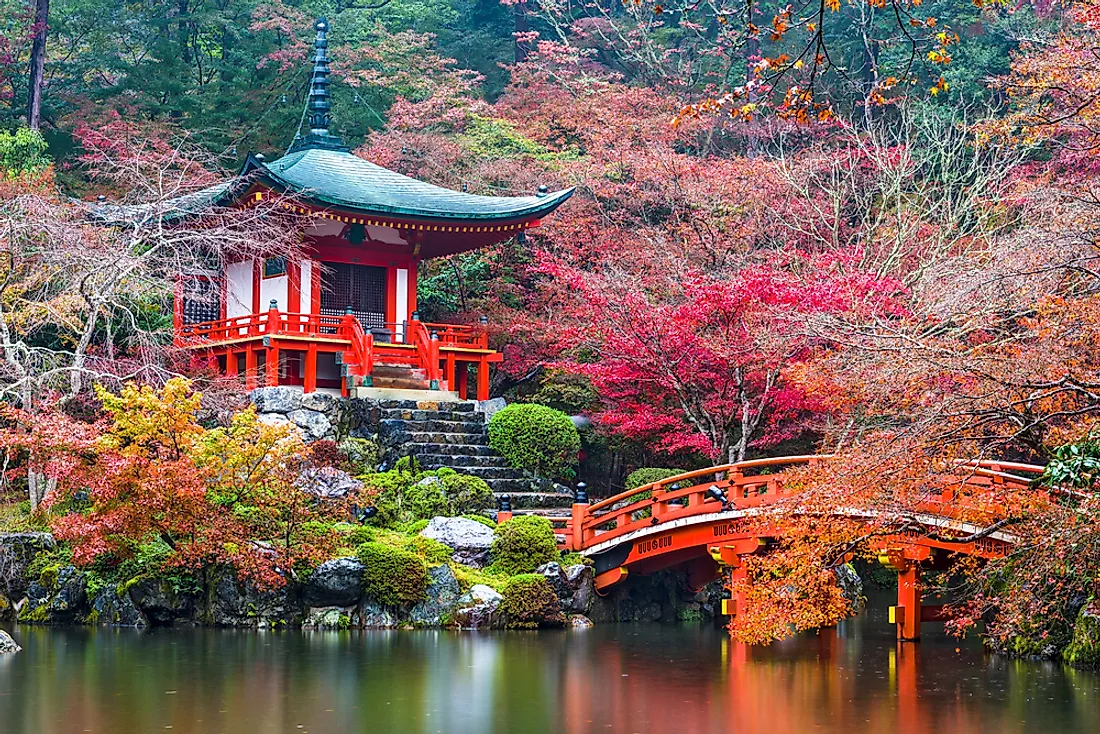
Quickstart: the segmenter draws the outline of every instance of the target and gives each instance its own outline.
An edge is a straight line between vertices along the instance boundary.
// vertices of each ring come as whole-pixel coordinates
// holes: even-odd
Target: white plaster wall
[[[301,313],[312,313],[311,305],[312,301],[312,275],[314,264],[313,260],[305,259],[301,262],[300,309]]]
[[[275,299],[279,310],[285,312],[288,306],[288,276],[283,275],[278,277],[268,278],[261,278],[260,285],[260,308],[261,312],[268,311],[270,300]]]
[[[227,288],[226,317],[232,318],[249,315],[252,309],[252,282],[253,262],[249,260],[228,264],[226,268]]]
[[[396,330],[396,339],[400,342],[404,342],[404,334],[403,323],[408,317],[409,292],[408,269],[399,268],[396,272],[396,319],[397,323]]]

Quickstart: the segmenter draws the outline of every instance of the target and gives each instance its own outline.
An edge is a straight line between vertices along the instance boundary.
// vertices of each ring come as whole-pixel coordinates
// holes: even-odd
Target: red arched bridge
[[[685,569],[691,587],[698,589],[724,573],[727,587],[745,578],[744,556],[765,552],[778,534],[763,509],[798,495],[785,481],[793,471],[834,459],[830,456],[795,456],[744,461],[681,474],[590,504],[580,495],[569,518],[552,518],[561,548],[581,553],[595,561],[596,589],[602,593],[631,574],[641,575],[676,566]],[[1004,504],[1005,490],[1027,489],[1044,467],[1015,463],[983,461],[958,464],[958,481],[924,499],[904,533],[875,537],[872,542],[882,564],[898,573],[898,604],[890,609],[899,639],[918,640],[922,621],[943,620],[942,607],[921,604],[921,568],[943,567],[954,553],[990,559],[1005,556],[1015,543],[1011,534],[1000,530],[1010,512]],[[723,602],[724,614],[737,615],[737,597]],[[873,520],[874,514],[853,508],[849,517]],[[974,517],[984,518],[985,524],[975,524]]]

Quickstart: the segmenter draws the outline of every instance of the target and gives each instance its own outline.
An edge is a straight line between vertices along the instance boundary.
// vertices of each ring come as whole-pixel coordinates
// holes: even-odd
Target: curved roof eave
[[[503,221],[536,219],[552,212],[573,195],[575,188],[524,197],[498,197],[474,195],[429,184],[389,170],[346,152],[313,148],[292,153],[270,164],[249,155],[240,176],[254,174],[267,179],[275,188],[295,193],[310,201],[381,216],[442,221]],[[330,174],[321,167],[326,163],[340,165],[345,175]],[[311,153],[316,159],[296,176],[293,171]],[[281,168],[278,164],[293,159]]]

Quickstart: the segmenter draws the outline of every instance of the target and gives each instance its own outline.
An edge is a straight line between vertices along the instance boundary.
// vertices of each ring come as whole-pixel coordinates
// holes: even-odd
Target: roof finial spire
[[[292,151],[308,148],[323,148],[343,150],[347,149],[340,137],[330,133],[331,120],[330,81],[329,59],[327,55],[327,33],[330,27],[326,18],[322,17],[315,20],[314,27],[316,33],[314,63],[311,78],[308,105],[308,115],[309,133],[293,144]]]

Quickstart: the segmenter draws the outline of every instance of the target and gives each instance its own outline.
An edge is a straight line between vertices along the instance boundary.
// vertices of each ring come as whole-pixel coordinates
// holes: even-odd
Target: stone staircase
[[[477,476],[485,480],[497,497],[508,494],[513,508],[518,511],[537,511],[541,514],[567,514],[573,498],[569,490],[548,480],[534,477],[524,471],[510,467],[505,459],[489,446],[485,413],[477,411],[475,401],[383,400],[378,403],[380,410],[380,431],[387,439],[388,445],[401,447],[401,454],[415,456],[423,469],[451,468],[461,473]]]

